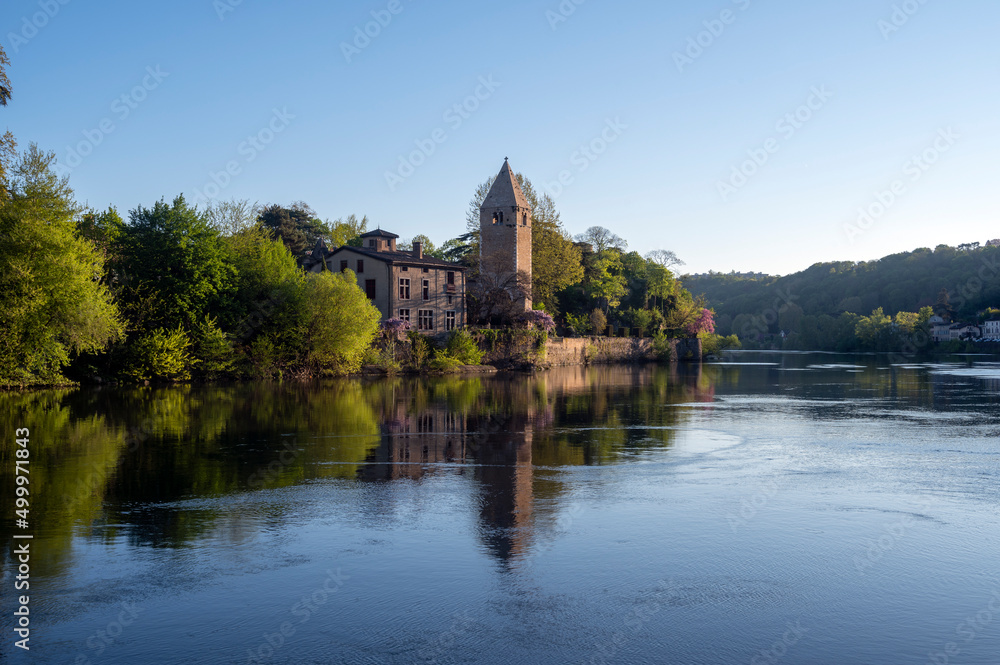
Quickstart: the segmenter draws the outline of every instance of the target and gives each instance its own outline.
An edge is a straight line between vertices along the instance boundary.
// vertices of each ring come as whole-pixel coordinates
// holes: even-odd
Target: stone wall
[[[649,362],[657,360],[652,338],[623,338],[589,337],[587,338],[551,338],[547,341],[544,362],[553,366],[593,364]],[[700,361],[702,353],[701,340],[697,339],[670,340],[671,352],[671,362],[684,361]]]

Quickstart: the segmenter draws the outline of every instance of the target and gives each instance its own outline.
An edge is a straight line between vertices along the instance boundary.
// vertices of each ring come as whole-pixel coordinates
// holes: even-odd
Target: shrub
[[[599,309],[594,309],[589,316],[591,327],[595,334],[600,335],[606,330],[608,325],[607,318],[603,311]]]
[[[191,376],[191,369],[198,361],[191,356],[189,352],[192,342],[182,327],[178,326],[174,331],[161,328],[156,329],[139,339],[131,348],[131,357],[125,372],[127,376],[137,381],[156,380],[182,381],[189,380]]]
[[[407,334],[410,344],[410,360],[411,366],[415,369],[421,369],[426,366],[430,358],[432,349],[430,341],[427,337],[415,331],[411,331]]]
[[[446,351],[439,351],[429,363],[429,368],[434,371],[449,372],[455,371],[464,363],[450,354]]]
[[[474,339],[467,331],[460,329],[455,329],[451,334],[447,343],[446,350],[448,354],[456,359],[463,365],[479,365],[482,361],[483,353]]]
[[[662,332],[658,332],[653,339],[653,348],[654,352],[659,359],[663,361],[671,361],[672,351],[671,339],[667,335]]]
[[[229,372],[233,367],[235,358],[233,346],[228,335],[217,326],[216,320],[207,315],[205,319],[196,325],[194,333],[194,351],[200,365],[199,370],[205,378],[214,379]]]

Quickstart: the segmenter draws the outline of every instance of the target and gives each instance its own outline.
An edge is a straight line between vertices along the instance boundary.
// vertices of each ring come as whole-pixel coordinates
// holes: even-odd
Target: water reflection
[[[41,579],[55,580],[70,574],[74,537],[105,544],[124,542],[132,547],[181,547],[224,532],[243,540],[264,524],[281,522],[280,504],[258,520],[225,512],[206,498],[246,495],[319,481],[369,484],[424,481],[441,475],[469,478],[476,488],[478,527],[484,550],[502,564],[525,556],[534,545],[536,524],[551,524],[565,503],[564,470],[581,465],[616,465],[652,450],[670,450],[680,429],[700,412],[727,407],[728,396],[766,394],[789,400],[806,416],[850,418],[888,398],[904,410],[960,411],[968,403],[998,402],[996,366],[969,361],[947,365],[892,365],[876,356],[845,359],[799,355],[736,354],[719,364],[700,366],[570,367],[536,375],[340,381],[318,384],[163,387],[159,388],[54,390],[0,395],[0,424],[7,433],[25,425],[32,429],[32,513],[39,554],[33,563]],[[2,450],[3,487],[12,487],[13,442],[5,438]]]

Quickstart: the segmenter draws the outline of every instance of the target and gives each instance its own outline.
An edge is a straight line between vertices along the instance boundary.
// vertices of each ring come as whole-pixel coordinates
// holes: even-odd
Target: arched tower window
[[[522,216],[522,226],[526,226],[527,224],[527,213],[523,213]]]
[[[494,211],[492,222],[494,224],[498,224],[499,222],[499,213],[495,212]]]

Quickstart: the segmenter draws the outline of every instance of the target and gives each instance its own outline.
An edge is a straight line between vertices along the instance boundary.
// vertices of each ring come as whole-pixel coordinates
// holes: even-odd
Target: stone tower
[[[481,246],[480,250],[481,272],[488,286],[500,286],[516,294],[519,309],[526,311],[532,309],[530,290],[532,274],[532,217],[530,206],[506,160],[480,208],[480,222]]]

